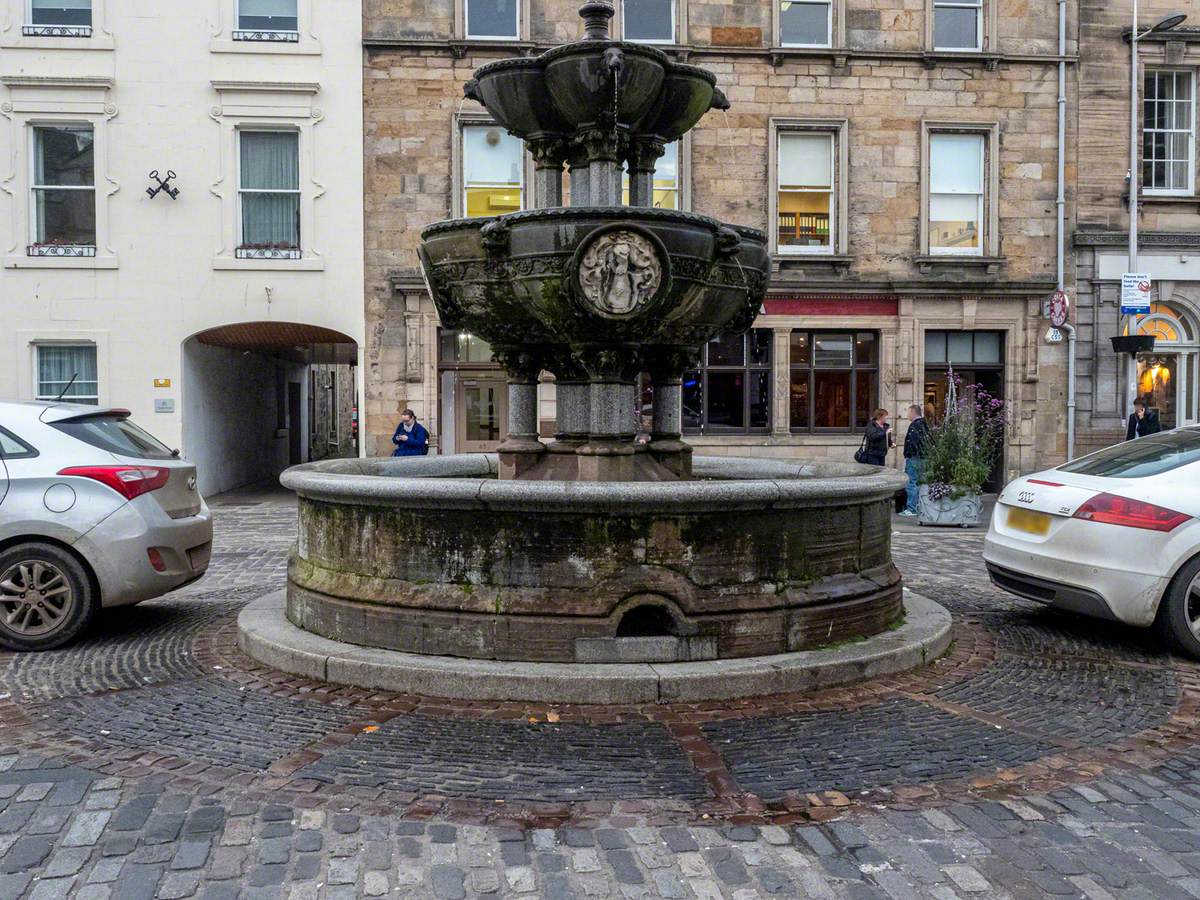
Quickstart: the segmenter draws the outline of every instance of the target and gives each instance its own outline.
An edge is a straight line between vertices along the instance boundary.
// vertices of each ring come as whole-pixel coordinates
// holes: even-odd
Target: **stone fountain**
[[[713,336],[749,329],[766,295],[771,262],[763,232],[653,205],[654,168],[666,145],[688,132],[709,109],[729,106],[709,71],[673,62],[659,49],[610,39],[608,0],[583,4],[584,39],[530,58],[506,59],[480,67],[464,91],[529,148],[536,168],[534,196],[544,207],[493,217],[444,221],[425,228],[419,259],[442,325],[487,339],[508,375],[508,434],[497,454],[329,461],[294,467],[281,480],[300,496],[299,540],[289,566],[286,599],[243,615],[242,642],[252,655],[290,671],[344,682],[442,695],[588,702],[732,696],[825,684],[912,665],[946,645],[948,623],[927,600],[905,612],[901,581],[890,555],[891,503],[905,476],[868,465],[693,457],[681,434],[681,377]],[[557,421],[553,442],[539,440],[536,385],[547,371],[555,377]],[[636,441],[636,383],[644,372],[653,383],[653,427],[649,442]],[[871,638],[856,652],[822,650]],[[570,206],[562,205],[564,167],[570,174]],[[623,171],[628,170],[629,203],[623,206]]]

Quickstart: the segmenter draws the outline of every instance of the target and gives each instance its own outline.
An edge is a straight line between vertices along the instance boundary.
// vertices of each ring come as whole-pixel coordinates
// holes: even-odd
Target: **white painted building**
[[[350,425],[363,377],[362,77],[361,4],[350,0],[0,0],[0,398],[55,397],[75,375],[67,396],[130,409],[142,425],[198,463],[202,490],[212,493],[272,476],[289,463],[354,450]]]

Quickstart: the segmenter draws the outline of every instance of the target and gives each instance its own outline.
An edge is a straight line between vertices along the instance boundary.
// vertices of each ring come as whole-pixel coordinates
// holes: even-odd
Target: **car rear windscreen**
[[[1153,435],[1118,444],[1059,467],[1059,471],[1102,477],[1127,478],[1139,478],[1161,474],[1191,463],[1200,462],[1200,429],[1188,428]]]
[[[170,459],[174,457],[173,452],[155,438],[124,417],[108,414],[102,414],[65,420],[53,423],[53,427],[92,446],[123,456],[144,459]]]

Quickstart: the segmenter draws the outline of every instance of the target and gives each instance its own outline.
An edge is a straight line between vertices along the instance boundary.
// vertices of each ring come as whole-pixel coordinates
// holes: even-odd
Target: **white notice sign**
[[[1151,276],[1147,274],[1133,273],[1124,273],[1122,277],[1121,300],[1121,314],[1127,314],[1144,315],[1149,313],[1151,301]]]

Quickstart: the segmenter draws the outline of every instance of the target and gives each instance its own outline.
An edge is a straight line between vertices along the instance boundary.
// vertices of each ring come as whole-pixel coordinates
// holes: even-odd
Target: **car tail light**
[[[164,572],[166,569],[166,565],[159,550],[152,547],[147,550],[148,559],[153,568],[158,572]]]
[[[1093,497],[1080,506],[1074,514],[1074,518],[1096,522],[1164,532],[1169,532],[1192,517],[1186,514],[1145,502],[1105,493]]]
[[[113,489],[129,500],[163,487],[169,479],[170,469],[148,466],[80,466],[65,468],[59,471],[59,475],[91,478],[104,484]]]

